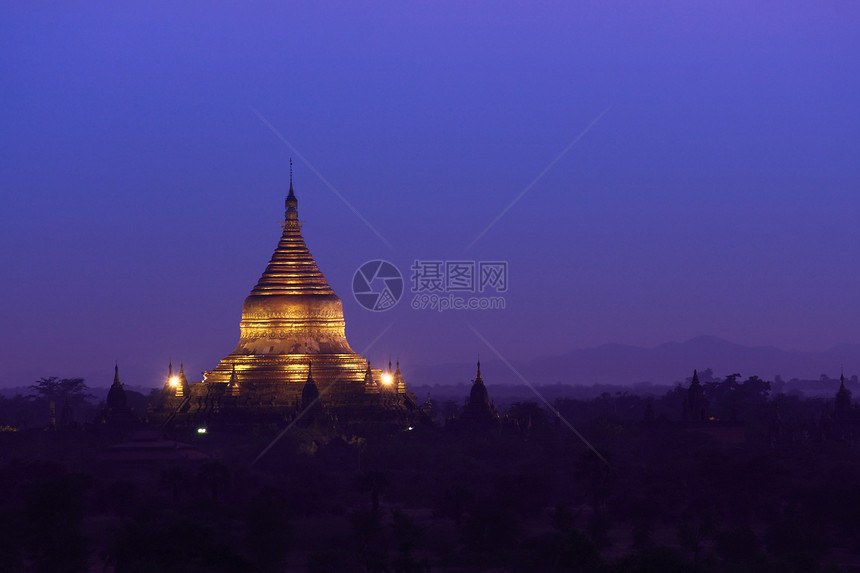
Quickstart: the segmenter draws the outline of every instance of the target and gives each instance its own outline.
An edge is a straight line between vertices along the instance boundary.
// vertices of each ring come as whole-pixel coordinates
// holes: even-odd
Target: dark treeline
[[[0,395],[0,425],[8,431],[16,430],[43,429],[53,425],[84,426],[93,423],[105,407],[104,400],[97,400],[83,378],[64,378],[51,377],[43,378],[28,386],[25,393],[18,393],[11,397]],[[154,390],[148,396],[128,389],[124,391],[130,406],[141,418],[145,417],[147,405],[155,394]]]
[[[197,462],[110,463],[101,456],[108,446],[129,437],[105,431],[98,421],[101,406],[93,402],[83,381],[44,379],[33,385],[31,396],[0,399],[0,563],[3,571],[306,571],[315,573],[361,571],[583,571],[620,572],[853,571],[860,562],[860,462],[856,445],[857,409],[833,388],[833,398],[806,398],[774,392],[773,385],[752,375],[717,378],[708,370],[698,373],[701,397],[691,390],[691,380],[659,395],[642,396],[624,389],[589,398],[555,398],[550,405],[526,399],[498,408],[498,418],[470,421],[460,400],[432,403],[434,422],[401,431],[322,435],[296,425],[256,465],[251,463],[282,429],[274,426],[175,433],[166,438],[188,443],[209,458]],[[144,418],[147,398],[134,399],[136,412]],[[67,402],[74,420],[59,421]]]

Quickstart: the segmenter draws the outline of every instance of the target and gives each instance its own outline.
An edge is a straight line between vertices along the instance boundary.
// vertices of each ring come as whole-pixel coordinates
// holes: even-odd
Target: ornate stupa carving
[[[346,338],[342,302],[327,282],[308,249],[302,234],[302,223],[298,218],[298,205],[291,176],[281,237],[267,266],[243,304],[238,345],[213,370],[205,372],[203,382],[191,386],[192,406],[198,410],[222,396],[229,396],[233,405],[294,407],[303,402],[302,391],[309,375],[309,363],[313,362],[313,379],[320,392],[320,403],[325,407],[382,405],[380,394],[384,393],[387,379],[381,370],[371,369],[367,360],[351,348]],[[399,375],[397,385],[405,399],[413,399]]]

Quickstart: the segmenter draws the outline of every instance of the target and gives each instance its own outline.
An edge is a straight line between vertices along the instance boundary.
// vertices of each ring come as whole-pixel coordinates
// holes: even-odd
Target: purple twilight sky
[[[860,168],[860,8],[853,2],[718,2],[706,7],[683,1],[653,3],[403,2],[258,4],[230,3],[4,3],[0,11],[0,214],[0,386],[25,385],[42,376],[85,376],[91,385],[109,385],[115,359],[127,384],[159,385],[169,360],[183,361],[193,381],[236,346],[241,305],[278,242],[291,155],[305,238],[321,269],[343,301],[349,341],[360,352],[393,323],[367,354],[375,363],[397,356],[405,365],[472,360],[491,353],[465,323],[469,323],[510,359],[526,359],[611,342],[648,346],[710,333],[736,342],[810,351],[860,339]],[[510,263],[506,310],[437,312],[410,308],[410,293],[392,310],[378,314],[360,308],[350,292],[356,267],[375,257],[393,261],[407,276],[413,260],[504,260]],[[592,123],[591,128],[470,248],[470,243]],[[386,240],[379,239],[321,178],[337,190]],[[294,149],[272,132],[262,115]]]

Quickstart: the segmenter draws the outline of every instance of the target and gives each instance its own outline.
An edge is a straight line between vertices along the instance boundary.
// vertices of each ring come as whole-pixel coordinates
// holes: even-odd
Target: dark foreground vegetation
[[[651,400],[622,392],[585,400],[558,399],[550,409],[535,402],[518,402],[505,409],[498,420],[468,423],[460,418],[457,404],[436,405],[436,422],[394,432],[328,435],[295,425],[256,464],[251,464],[282,428],[273,426],[238,429],[177,430],[168,438],[189,444],[207,457],[194,461],[104,457],[109,445],[128,439],[95,422],[61,422],[59,407],[50,421],[50,402],[71,402],[97,420],[100,407],[88,404],[84,384],[71,385],[48,400],[35,389],[33,399],[0,399],[0,571],[235,572],[467,571],[734,572],[850,571],[860,564],[860,462],[856,445],[856,410],[831,400],[771,394],[769,384],[755,377],[715,379],[707,372],[702,377],[704,411],[693,407],[686,385]],[[46,419],[51,429],[18,427],[27,403],[34,409],[28,419]]]

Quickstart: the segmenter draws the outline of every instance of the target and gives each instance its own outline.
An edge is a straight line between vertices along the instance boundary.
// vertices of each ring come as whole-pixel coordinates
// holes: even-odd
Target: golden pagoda
[[[291,174],[281,237],[268,265],[243,305],[238,345],[213,370],[205,372],[202,382],[191,385],[187,400],[173,392],[166,407],[177,413],[221,412],[225,409],[256,408],[299,409],[303,391],[312,366],[314,380],[320,392],[319,400],[325,408],[387,409],[414,406],[414,399],[399,376],[396,383],[380,369],[371,369],[367,360],[353,350],[346,339],[342,302],[327,282],[310,253],[301,232],[303,222],[299,221]]]

